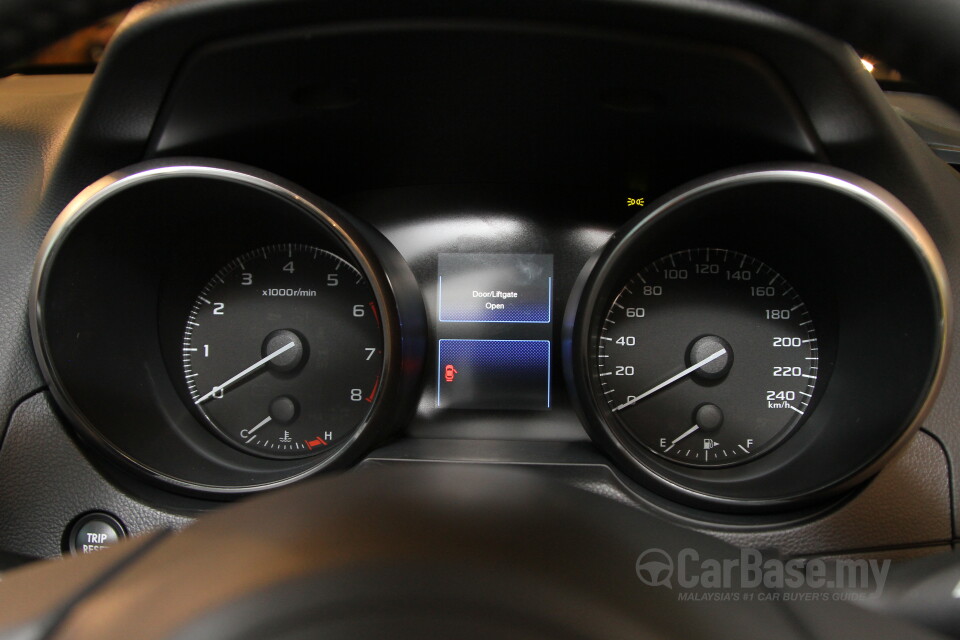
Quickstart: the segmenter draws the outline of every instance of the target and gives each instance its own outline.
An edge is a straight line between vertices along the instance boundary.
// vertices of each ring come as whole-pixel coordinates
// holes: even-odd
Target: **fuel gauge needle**
[[[612,409],[613,413],[628,407],[694,372],[727,353],[726,348],[722,348],[709,356],[674,375],[630,400]]]
[[[698,424],[695,424],[679,436],[671,441],[670,446],[664,449],[663,453],[665,453],[671,449],[679,442],[696,431],[700,428]]]
[[[291,341],[282,347],[269,354],[232,377],[223,383],[214,387],[206,394],[197,399],[194,403],[199,405],[211,397],[213,397],[219,392],[226,389],[227,387],[255,371],[283,353],[296,346],[295,342]]]

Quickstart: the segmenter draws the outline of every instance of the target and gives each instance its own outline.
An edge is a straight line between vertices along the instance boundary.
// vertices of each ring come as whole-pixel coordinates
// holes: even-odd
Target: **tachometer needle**
[[[699,424],[695,424],[679,436],[671,441],[671,445],[662,451],[665,453],[675,446],[679,442],[699,429]]]
[[[630,400],[612,409],[612,411],[616,412],[628,407],[694,372],[727,353],[726,348],[722,348],[709,356],[685,369]]]
[[[221,384],[213,387],[208,393],[196,400],[195,404],[200,404],[224,390],[232,384],[258,369],[283,353],[296,346],[295,342],[291,341],[282,347],[274,351]]]

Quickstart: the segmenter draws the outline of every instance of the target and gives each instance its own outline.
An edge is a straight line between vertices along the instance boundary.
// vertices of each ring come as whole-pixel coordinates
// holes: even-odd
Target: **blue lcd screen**
[[[550,407],[550,340],[448,339],[440,339],[439,344],[439,358],[437,403],[440,408],[449,407],[483,409],[545,409]]]

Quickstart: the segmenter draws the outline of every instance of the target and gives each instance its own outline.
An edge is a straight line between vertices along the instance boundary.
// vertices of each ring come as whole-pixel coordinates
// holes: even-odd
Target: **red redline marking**
[[[304,441],[310,451],[316,446],[327,446],[327,442],[318,436],[318,437],[311,441]]]
[[[379,382],[379,376],[375,379],[375,383],[372,390],[370,395],[366,398],[365,399],[368,403],[372,403],[372,400],[377,390]]]
[[[375,303],[372,301],[368,303],[374,315],[378,328],[381,327],[381,324],[378,312]]]

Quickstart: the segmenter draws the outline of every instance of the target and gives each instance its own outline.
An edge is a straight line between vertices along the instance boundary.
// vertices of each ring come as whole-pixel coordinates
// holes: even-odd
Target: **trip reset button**
[[[122,525],[115,517],[105,513],[95,512],[84,515],[73,524],[68,535],[68,547],[70,552],[75,555],[84,554],[100,550],[112,546],[127,536]]]

